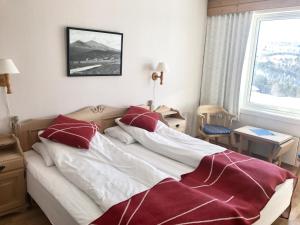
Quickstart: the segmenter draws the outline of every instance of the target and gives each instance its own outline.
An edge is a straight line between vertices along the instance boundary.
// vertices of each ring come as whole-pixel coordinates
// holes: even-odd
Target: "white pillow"
[[[136,142],[136,140],[129,134],[121,128],[119,126],[116,126],[105,129],[104,132],[105,134],[117,139],[123,143],[127,144],[131,144]]]
[[[33,150],[34,150],[39,154],[40,154],[43,159],[45,163],[48,167],[53,166],[54,166],[54,162],[50,156],[48,152],[47,147],[44,143],[38,142],[37,142],[32,146]]]

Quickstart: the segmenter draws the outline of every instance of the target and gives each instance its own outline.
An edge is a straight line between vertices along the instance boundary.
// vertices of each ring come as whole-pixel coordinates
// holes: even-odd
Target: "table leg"
[[[238,145],[239,141],[239,137],[240,137],[237,133],[233,133],[233,143],[236,147]]]
[[[281,147],[277,145],[274,145],[271,151],[268,156],[268,161],[271,163],[273,163],[274,155],[278,149],[279,148]]]
[[[240,135],[239,140],[238,152],[241,153],[243,152],[242,145],[243,141],[243,137],[244,136]]]
[[[273,163],[273,150],[269,153],[268,157],[268,161],[271,163]]]
[[[246,146],[247,144],[246,148],[248,152],[248,140],[243,137],[243,135],[240,135],[240,142],[238,150],[239,153],[243,153],[243,143],[245,139],[246,141]]]
[[[279,156],[278,159],[278,166],[280,166],[281,168],[282,160],[282,156]]]
[[[228,140],[229,148],[232,148],[232,145],[231,134],[228,136]]]
[[[247,151],[249,156],[253,155],[252,154],[251,150],[252,142],[253,141],[247,140]]]

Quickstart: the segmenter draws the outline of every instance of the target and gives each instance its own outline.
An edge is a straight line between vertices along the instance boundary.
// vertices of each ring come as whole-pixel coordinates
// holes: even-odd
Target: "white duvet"
[[[158,122],[155,132],[150,132],[146,130],[136,127],[126,125],[118,119],[116,121],[118,125],[132,136],[141,144],[145,147],[157,153],[195,168],[199,165],[200,162],[203,157],[225,151],[226,149],[220,146],[214,145],[207,142],[190,136],[170,128],[160,121]]]
[[[172,174],[175,178],[179,179],[181,174],[189,172],[198,165],[203,157],[209,155],[224,151],[226,149],[191,137],[173,130],[159,122],[157,128],[156,132],[151,133],[138,128],[130,127],[120,123],[120,126],[147,148],[143,149],[139,146],[128,151],[138,157],[136,157],[130,154],[117,147],[107,138],[98,133],[96,134],[91,143],[91,148],[87,151],[77,149],[43,139],[42,140],[61,174],[90,197],[99,206],[101,210],[96,209],[92,215],[90,211],[82,218],[94,218],[99,210],[99,215],[112,206],[127,199],[136,194],[150,188],[157,183]],[[254,224],[270,224],[269,221],[274,221],[289,203],[290,196],[292,195],[292,179],[288,185],[285,184],[283,190],[280,184],[277,188],[283,191],[276,192],[278,196],[272,198],[267,209],[262,212],[262,220]],[[83,212],[79,209],[69,204],[68,208],[79,214]],[[278,205],[278,201],[282,207],[277,207],[275,211],[271,205]],[[181,164],[163,157],[164,156],[183,163]],[[69,201],[60,196],[55,194],[62,201]],[[53,181],[52,189],[55,190],[54,187],[58,181]],[[152,166],[143,160],[145,160],[152,164]],[[76,203],[78,199],[85,200],[79,196]],[[163,171],[169,174],[167,176]],[[156,166],[159,170],[153,167]],[[75,191],[70,189],[71,192]]]
[[[98,133],[96,133],[91,142],[90,150],[81,150],[41,138],[42,142],[46,145],[50,155],[59,171],[70,181],[84,192],[97,203],[104,212],[112,206],[129,198],[136,194],[147,190],[162,180],[170,176],[161,171],[144,161],[124,151],[115,145],[106,137]],[[122,127],[143,145],[153,151],[191,166],[196,167],[204,156],[210,155],[219,152],[224,151],[225,149],[191,137],[173,130],[159,122],[156,132],[149,132],[141,129],[123,125]]]
[[[46,139],[41,140],[45,143],[50,154],[60,172],[70,181],[91,197],[99,206],[104,212],[112,206],[129,198],[135,194],[139,193],[148,189],[169,176],[143,161],[130,154],[126,153],[120,149],[104,136],[98,133],[96,133],[91,142],[91,146],[89,150],[81,150],[61,144],[50,141]]]

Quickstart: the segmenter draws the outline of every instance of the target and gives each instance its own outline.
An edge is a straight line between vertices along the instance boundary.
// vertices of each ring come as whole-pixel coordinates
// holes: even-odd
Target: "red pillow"
[[[77,148],[85,149],[89,149],[90,142],[92,138],[95,134],[97,130],[97,126],[96,124],[78,120],[74,119],[61,115],[59,115],[53,122],[40,136],[47,139],[70,146]]]
[[[151,132],[154,132],[158,121],[160,117],[158,113],[149,111],[149,110],[139,107],[131,106],[128,110],[126,114],[122,117],[120,121],[128,125],[129,125],[141,128]]]

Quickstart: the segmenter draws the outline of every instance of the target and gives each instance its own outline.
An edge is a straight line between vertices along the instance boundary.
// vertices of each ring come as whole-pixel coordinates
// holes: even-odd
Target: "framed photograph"
[[[112,32],[96,30],[84,29],[69,27],[67,27],[67,52],[68,76],[76,77],[77,76],[118,76],[122,75],[122,58],[123,38],[123,34],[121,33]]]

